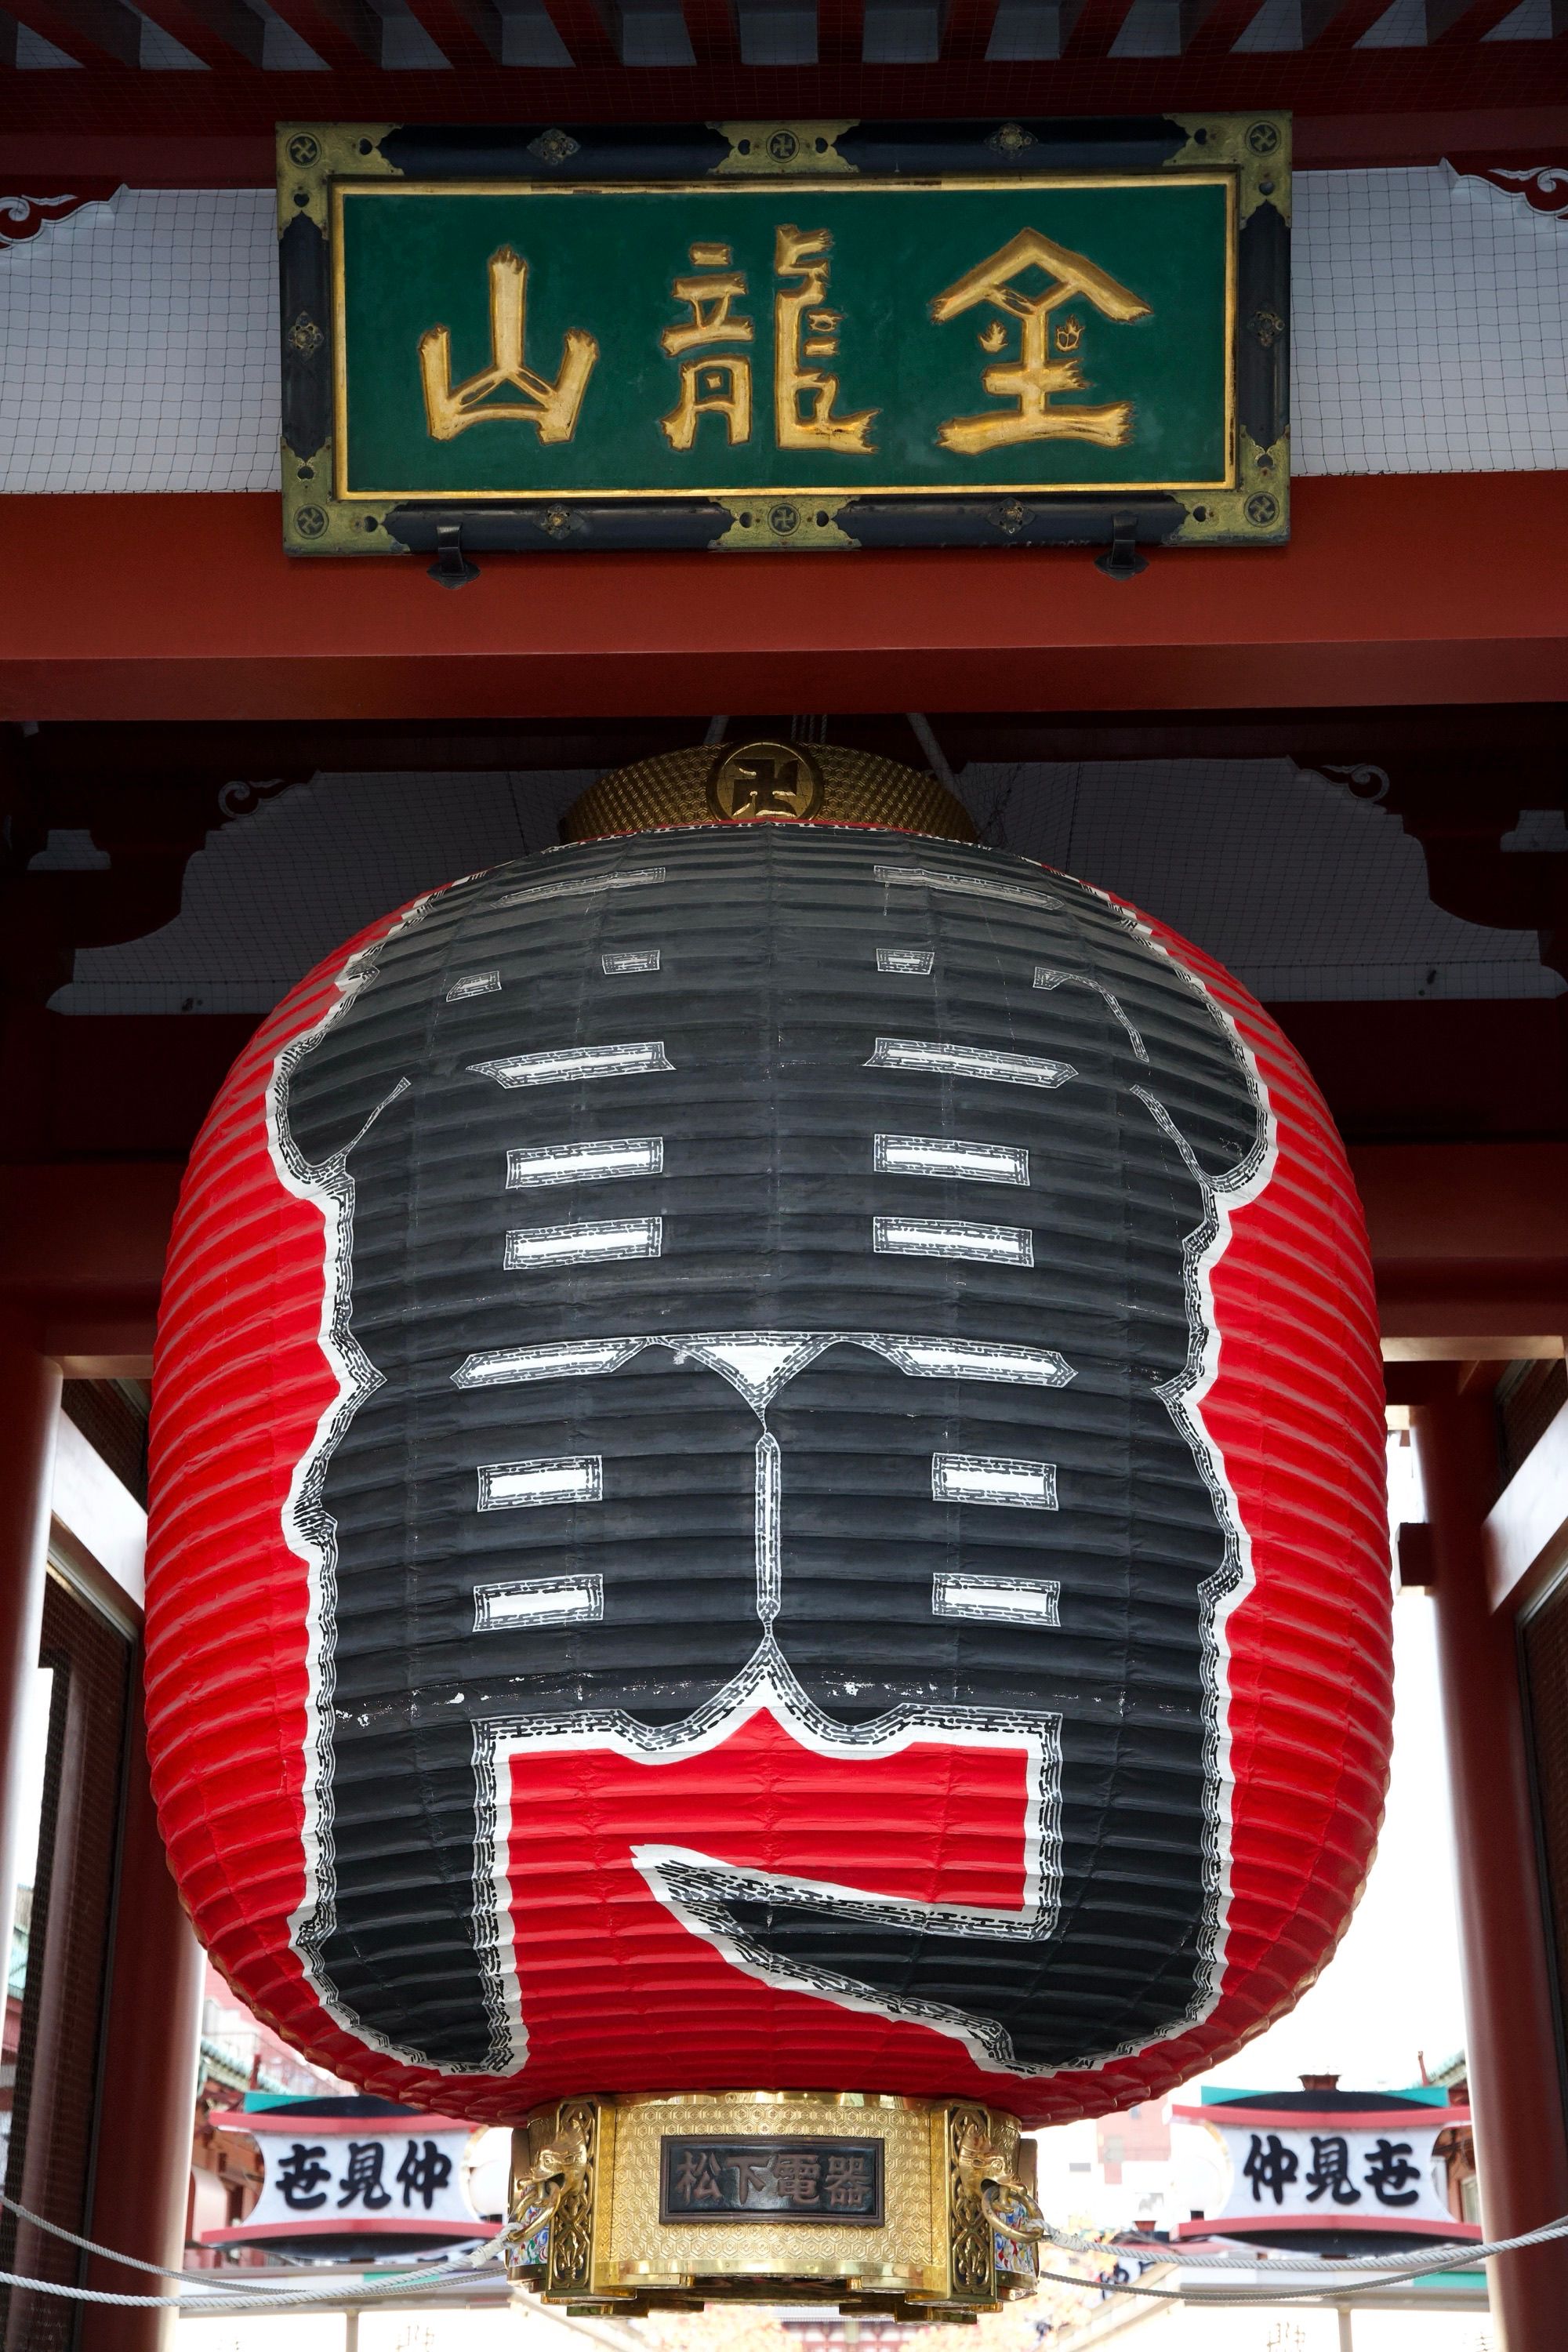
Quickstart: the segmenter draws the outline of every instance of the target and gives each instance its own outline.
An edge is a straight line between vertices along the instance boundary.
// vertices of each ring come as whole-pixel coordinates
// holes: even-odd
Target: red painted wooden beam
[[[1525,1339],[1560,1339],[1568,1328],[1568,1143],[1544,1142],[1360,1146],[1352,1159],[1368,1223],[1385,1345],[1395,1340],[1409,1356],[1456,1352],[1456,1343],[1467,1340],[1474,1355],[1525,1353]]]
[[[1353,1153],[1357,1181],[1376,1256],[1386,1271],[1484,1268],[1492,1276],[1506,1264],[1510,1286],[1517,1286],[1522,1271],[1568,1285],[1568,1144],[1558,1141],[1362,1145]]]
[[[181,1171],[178,1163],[112,1162],[0,1167],[0,1305],[37,1316],[40,1331],[49,1318],[87,1315],[149,1318],[155,1312]]]
[[[507,717],[732,709],[1134,710],[1556,700],[1568,676],[1568,574],[1520,555],[1568,538],[1568,472],[1300,480],[1294,487],[1294,542],[1281,551],[1152,550],[1147,572],[1131,583],[1107,580],[1086,550],[903,551],[773,556],[542,554],[484,560],[479,580],[454,595],[438,592],[419,559],[288,560],[280,550],[277,500],[269,496],[14,497],[0,502],[0,718]]]

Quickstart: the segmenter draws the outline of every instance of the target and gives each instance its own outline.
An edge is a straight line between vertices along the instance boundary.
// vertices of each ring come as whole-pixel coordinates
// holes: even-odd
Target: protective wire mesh
[[[1296,178],[1293,470],[1301,475],[1531,469],[1568,467],[1568,235],[1562,225],[1483,181],[1436,168],[1303,173]],[[0,254],[0,488],[12,492],[275,490],[278,415],[274,202],[269,191],[122,191],[113,206],[91,205]]]
[[[1297,179],[1293,256],[1295,471],[1335,474],[1521,470],[1568,466],[1568,238],[1562,225],[1483,181],[1438,169],[1301,174]]]
[[[1535,933],[1494,929],[1463,920],[1431,904],[1422,848],[1376,801],[1285,760],[1111,761],[968,769],[962,784],[985,840],[1002,840],[1023,854],[1091,879],[1159,915],[1226,964],[1264,1001],[1552,996],[1563,982],[1542,964]]]
[[[278,460],[276,251],[271,196],[258,191],[123,191],[112,206],[93,205],[0,256],[0,484],[11,492],[215,491],[275,488]]]
[[[957,782],[984,839],[1084,877],[1158,913],[1269,1001],[1557,996],[1563,982],[1541,962],[1537,935],[1469,924],[1430,903],[1421,846],[1376,803],[1283,759],[971,765]],[[142,940],[78,951],[72,982],[54,995],[55,1010],[81,1013],[265,1012],[312,965],[364,924],[437,884],[555,843],[560,814],[593,779],[580,772],[318,775],[214,833],[187,866],[180,915]]]

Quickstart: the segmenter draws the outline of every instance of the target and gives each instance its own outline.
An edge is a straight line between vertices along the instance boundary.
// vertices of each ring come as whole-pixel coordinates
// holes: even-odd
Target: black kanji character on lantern
[[[331,2179],[331,2168],[322,2161],[325,2152],[324,2146],[295,2142],[277,2174],[277,2186],[286,2205],[292,2210],[304,2210],[321,2207],[328,2201],[323,2185]]]
[[[380,2210],[392,2202],[391,2194],[383,2184],[384,2143],[375,2140],[362,2142],[352,2141],[348,2144],[346,2168],[339,2183],[338,2206],[342,2209],[359,2200],[367,2210]]]
[[[1336,2205],[1348,2205],[1361,2200],[1361,2192],[1351,2179],[1348,2140],[1341,2134],[1311,2137],[1312,2161],[1305,2178],[1308,2202],[1316,2202],[1327,2192]]]
[[[1378,2137],[1364,2169],[1364,2180],[1381,2205],[1405,2208],[1419,2202],[1420,2168],[1411,2162],[1412,2142]]]
[[[1296,2180],[1300,2161],[1295,2152],[1287,2147],[1278,2134],[1270,2133],[1266,2137],[1253,2133],[1248,2155],[1243,2168],[1243,2176],[1251,2185],[1254,2203],[1261,2203],[1265,2193],[1270,2193],[1276,2205],[1282,2205],[1285,2188]]]
[[[446,2187],[451,2176],[452,2159],[426,2137],[422,2149],[419,2141],[410,2139],[395,2179],[403,2189],[405,2209],[411,2207],[416,2197],[421,2197],[426,2211],[430,2210],[437,2192]]]
[[[457,884],[342,975],[346,996],[321,1026],[280,1049],[269,1097],[289,1181],[330,1209],[329,1327],[356,1389],[298,1481],[297,1542],[321,1561],[318,1903],[298,1935],[310,1975],[356,2032],[423,2064],[510,2073],[522,2061],[509,1953],[532,1895],[484,1859],[511,1760],[535,1738],[627,1741],[655,1759],[742,1719],[765,1686],[825,1751],[854,1761],[904,1736],[1026,1745],[1041,1789],[1023,1874],[1034,1908],[972,1917],[748,1874],[743,1853],[657,1864],[658,1897],[754,1979],[959,2033],[991,2066],[1036,2074],[1160,2037],[1205,2014],[1216,1985],[1217,1746],[1226,1670],[1215,1614],[1241,1575],[1242,1535],[1187,1394],[1215,1336],[1201,1265],[1272,1147],[1263,1093],[1217,1001],[1094,891],[1013,857],[959,844],[744,825],[596,844]],[[919,937],[936,959],[934,998],[873,947]],[[958,1174],[979,1218],[971,1253],[931,1180]],[[721,976],[745,941],[745,1023],[736,1027]],[[1136,1873],[1100,1866],[1129,1836],[1140,1840]],[[1159,1840],[1141,1840],[1151,1788],[1163,1809]]]

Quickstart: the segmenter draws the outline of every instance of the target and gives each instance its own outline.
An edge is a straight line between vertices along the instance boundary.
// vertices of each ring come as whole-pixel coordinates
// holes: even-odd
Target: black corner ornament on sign
[[[1118,578],[1141,569],[1140,545],[1276,545],[1289,536],[1289,117],[1275,113],[994,123],[742,122],[679,127],[284,125],[278,134],[285,547],[293,554],[420,553],[453,585],[475,555],[540,549],[822,550],[877,546],[1102,546]]]
[[[660,2153],[660,2220],[663,2223],[722,2221],[815,2222],[881,2228],[884,2221],[884,2145],[881,2138],[748,2137],[665,2136]]]

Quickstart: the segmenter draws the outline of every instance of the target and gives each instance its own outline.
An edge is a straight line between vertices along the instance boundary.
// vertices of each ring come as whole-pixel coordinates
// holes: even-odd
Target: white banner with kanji
[[[265,2174],[259,2198],[242,2223],[204,2233],[204,2242],[223,2243],[290,2237],[405,2237],[456,2240],[491,2234],[497,2224],[479,2220],[469,2199],[467,2158],[473,2127],[448,2116],[306,2115],[264,2109],[213,2116],[214,2125],[255,2137]]]
[[[1229,2162],[1229,2185],[1225,2202],[1200,2225],[1219,2234],[1238,2225],[1257,2230],[1279,2221],[1338,2231],[1439,2232],[1459,2237],[1475,2234],[1474,2227],[1458,2221],[1448,2203],[1447,2162],[1438,2147],[1446,2133],[1469,2125],[1469,2111],[1447,2107],[1321,2111],[1209,2106],[1177,2108],[1173,2113],[1208,2126],[1221,2140]],[[1184,2224],[1184,2234],[1191,2234],[1200,2224]]]

